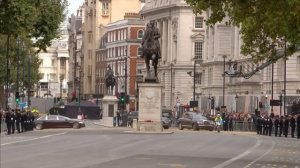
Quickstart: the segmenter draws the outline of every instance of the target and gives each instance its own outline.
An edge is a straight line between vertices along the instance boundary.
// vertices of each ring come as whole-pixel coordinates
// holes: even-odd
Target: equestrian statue
[[[146,66],[147,70],[147,77],[150,77],[150,60],[152,60],[152,65],[154,68],[154,75],[157,79],[157,69],[158,61],[161,57],[160,44],[158,39],[161,37],[159,30],[156,26],[154,21],[150,21],[147,25],[144,35],[142,39],[142,43],[143,53],[141,57],[145,59]]]
[[[116,81],[114,75],[114,73],[110,65],[108,65],[106,72],[105,78],[106,82],[107,93],[112,95],[113,93],[113,89],[115,85]]]

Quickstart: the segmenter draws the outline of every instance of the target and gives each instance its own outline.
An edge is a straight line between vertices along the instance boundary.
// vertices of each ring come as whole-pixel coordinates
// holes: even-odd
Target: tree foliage
[[[241,50],[244,55],[251,55],[255,61],[260,61],[266,59],[271,59],[275,55],[270,55],[270,51],[276,46],[282,46],[283,43],[287,42],[287,53],[290,55],[299,50],[300,40],[300,0],[186,0],[187,3],[193,7],[195,13],[201,13],[204,11],[210,10],[211,14],[207,20],[207,24],[211,26],[221,21],[228,16],[229,20],[228,24],[232,24],[236,26],[240,27],[240,32],[242,36],[243,44]]]
[[[16,83],[17,75],[17,62],[19,59],[20,65],[19,73],[20,87],[22,85],[28,86],[28,70],[30,67],[31,73],[31,85],[35,84],[41,77],[38,70],[39,69],[40,61],[37,55],[39,51],[44,50],[49,46],[52,40],[59,37],[60,34],[59,29],[60,24],[64,21],[67,4],[67,0],[0,0],[0,60],[3,62],[0,65],[0,88],[6,83],[6,71],[7,35],[10,39],[8,50],[9,52],[8,58],[9,62],[9,76],[10,80],[8,81],[13,88]],[[20,38],[24,44],[24,48],[21,50],[18,59],[18,51],[19,47],[16,38]],[[29,55],[31,55],[31,63],[29,68],[28,61]]]

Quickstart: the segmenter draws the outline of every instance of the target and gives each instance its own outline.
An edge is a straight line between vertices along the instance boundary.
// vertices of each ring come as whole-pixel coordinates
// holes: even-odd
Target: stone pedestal
[[[162,103],[161,99],[162,95],[162,85],[158,83],[139,83],[139,118],[138,122],[137,131],[145,131],[158,132],[162,132],[163,130],[161,123],[162,107]]]
[[[113,117],[116,117],[116,114],[118,106],[118,101],[119,101],[117,97],[113,95],[105,95],[103,99],[103,114],[102,119],[100,123],[102,124],[100,125],[106,126],[113,127]]]

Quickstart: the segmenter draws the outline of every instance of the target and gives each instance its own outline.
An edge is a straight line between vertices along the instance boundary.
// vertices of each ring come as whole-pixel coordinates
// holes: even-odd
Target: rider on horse
[[[151,22],[147,24],[147,27],[144,35],[142,39],[142,44],[141,42],[143,49],[143,55],[140,57],[144,58],[146,54],[145,51],[150,50],[155,50],[159,60],[161,58],[160,45],[159,40],[158,40],[161,36],[161,35],[158,28],[155,26],[155,22],[153,21],[151,21]]]

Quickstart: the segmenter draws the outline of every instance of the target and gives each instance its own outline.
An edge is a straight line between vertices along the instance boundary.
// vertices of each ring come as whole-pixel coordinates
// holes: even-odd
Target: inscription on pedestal
[[[114,117],[114,105],[113,104],[109,104],[108,107],[108,117]]]

